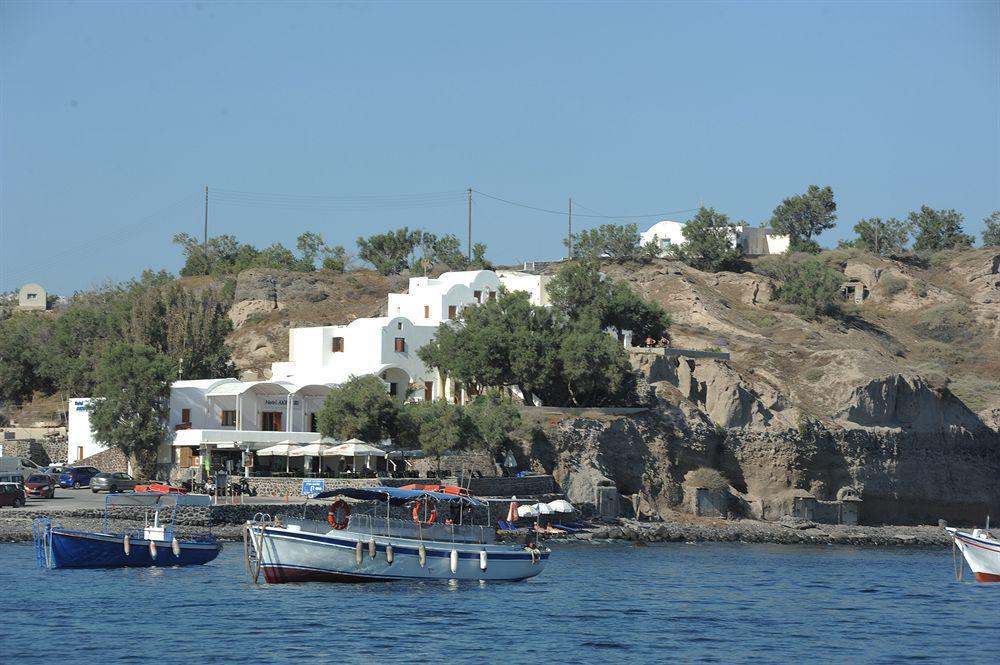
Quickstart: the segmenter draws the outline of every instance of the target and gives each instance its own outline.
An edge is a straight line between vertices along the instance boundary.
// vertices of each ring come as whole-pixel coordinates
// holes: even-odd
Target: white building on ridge
[[[730,238],[732,242],[741,248],[745,256],[753,257],[787,252],[789,245],[789,237],[785,235],[778,235],[772,229],[764,227],[752,227],[748,225],[738,225],[736,229],[735,237]],[[666,256],[670,253],[671,247],[685,244],[686,241],[683,234],[684,223],[667,220],[662,220],[640,234],[641,243],[644,245],[650,242],[655,242],[659,248],[659,256]]]

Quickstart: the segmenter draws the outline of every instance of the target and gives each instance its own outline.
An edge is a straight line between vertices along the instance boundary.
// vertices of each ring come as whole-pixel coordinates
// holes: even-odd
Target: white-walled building
[[[224,464],[232,469],[242,452],[257,450],[280,442],[309,443],[318,440],[317,415],[332,387],[356,376],[375,375],[385,382],[388,392],[401,400],[463,399],[468,395],[450,379],[443,382],[439,374],[420,360],[417,351],[432,339],[440,323],[456,318],[464,308],[495,299],[501,287],[528,292],[533,304],[547,305],[546,277],[513,271],[498,273],[484,270],[446,273],[437,278],[411,277],[408,294],[388,294],[388,316],[358,319],[346,325],[289,329],[289,359],[272,364],[272,377],[265,381],[240,381],[232,378],[180,381],[171,384],[168,425],[170,435],[159,448],[158,461],[162,465],[181,470],[200,466],[208,457],[212,469]],[[68,429],[68,459],[71,464],[105,449],[91,432],[87,398],[70,399]]]
[[[748,225],[741,225],[736,227],[736,233],[731,239],[734,244],[742,249],[744,255],[751,257],[783,253],[787,251],[789,246],[789,236],[776,234],[772,229],[764,227],[752,227]],[[646,231],[639,234],[643,245],[653,241],[659,248],[660,257],[669,255],[672,246],[683,245],[686,241],[683,234],[684,223],[667,220],[663,220],[653,225]]]
[[[668,254],[672,246],[685,244],[685,239],[683,233],[684,223],[668,220],[664,220],[654,224],[646,231],[640,234],[641,245],[645,245],[651,242],[655,243],[659,248],[661,257]]]

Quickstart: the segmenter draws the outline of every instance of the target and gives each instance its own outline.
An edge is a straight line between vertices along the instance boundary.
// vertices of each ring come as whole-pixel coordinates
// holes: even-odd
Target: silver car
[[[134,490],[136,484],[136,480],[126,473],[118,472],[102,472],[95,475],[91,478],[90,485],[92,492],[97,493],[100,491],[119,492],[129,490]]]
[[[64,465],[51,465],[40,468],[40,472],[51,476],[58,486],[61,474],[67,471],[71,467]]]

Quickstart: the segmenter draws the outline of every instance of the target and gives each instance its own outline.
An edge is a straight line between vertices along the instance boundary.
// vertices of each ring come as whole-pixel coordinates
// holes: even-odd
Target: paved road
[[[28,498],[26,507],[32,510],[58,510],[97,509],[103,510],[107,493],[94,493],[86,488],[77,490],[57,488],[53,499]],[[284,504],[284,497],[277,500],[271,497],[248,497],[240,503],[249,503],[265,505]],[[290,503],[302,503],[303,497],[290,497]],[[220,503],[224,502],[223,498],[219,498]]]

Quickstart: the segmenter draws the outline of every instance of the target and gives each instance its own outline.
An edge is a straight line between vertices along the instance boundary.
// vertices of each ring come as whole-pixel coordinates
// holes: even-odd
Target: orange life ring
[[[425,497],[418,500],[414,505],[412,512],[413,521],[421,524],[420,513],[425,506],[430,505],[431,509],[428,521],[422,523],[430,524],[435,523],[437,516],[436,504],[430,499]]]
[[[329,508],[327,517],[328,521],[333,528],[339,530],[345,529],[348,525],[351,512],[350,505],[341,499],[337,499]],[[337,518],[337,512],[342,509],[343,518],[339,520]]]

